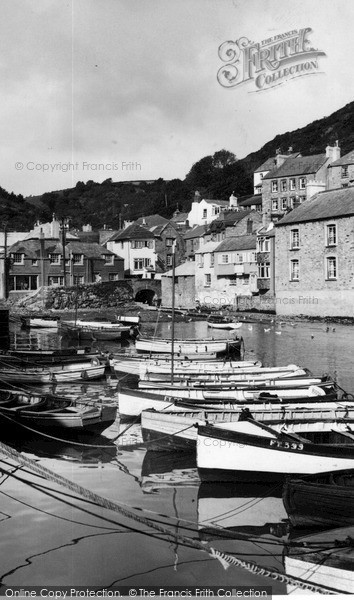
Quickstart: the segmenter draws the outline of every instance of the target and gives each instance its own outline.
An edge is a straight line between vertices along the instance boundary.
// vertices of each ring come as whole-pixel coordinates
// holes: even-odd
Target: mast
[[[173,245],[172,260],[172,312],[171,335],[171,386],[174,382],[174,348],[175,326],[175,241]]]

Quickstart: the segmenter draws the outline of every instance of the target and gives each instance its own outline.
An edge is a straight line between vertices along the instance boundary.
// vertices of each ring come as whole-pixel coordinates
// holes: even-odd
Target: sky
[[[0,120],[0,187],[28,196],[73,186],[78,181],[87,181],[183,178],[195,162],[223,148],[242,158],[279,134],[302,127],[315,120],[328,115],[354,100],[354,80],[353,73],[354,39],[351,29],[354,18],[354,2],[349,0],[150,0],[0,0],[1,9],[0,34],[1,103]],[[256,44],[280,34],[311,27],[308,45],[323,52],[318,58],[318,68],[308,75],[294,78],[272,88],[257,89],[254,79],[232,87],[224,87],[217,79],[218,70],[225,65],[217,51],[225,41],[235,42],[243,37]]]

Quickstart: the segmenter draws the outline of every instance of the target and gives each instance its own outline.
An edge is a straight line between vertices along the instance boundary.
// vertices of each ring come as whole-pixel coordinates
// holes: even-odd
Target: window
[[[148,248],[153,248],[153,244],[152,240],[136,240],[131,242],[131,247],[134,249],[140,249],[145,247]]]
[[[282,180],[281,183],[281,191],[287,191],[287,182],[286,180]]]
[[[204,286],[206,287],[210,287],[211,285],[211,275],[212,274],[209,273],[205,274]]]
[[[228,254],[225,254],[221,255],[221,260],[222,264],[228,264],[229,262],[229,256]]]
[[[272,199],[272,209],[273,211],[277,211],[279,207],[279,204],[278,199]]]
[[[337,261],[336,257],[327,257],[326,260],[326,279],[331,279],[329,280],[337,279]]]
[[[139,258],[134,260],[134,270],[142,270],[145,268],[149,267],[151,262],[150,258]]]
[[[258,278],[270,278],[270,264],[271,263],[267,262],[258,265]]]
[[[295,190],[296,188],[296,182],[295,178],[291,178],[289,184],[290,185],[289,189],[291,190]]]
[[[299,196],[299,201],[301,205],[306,199],[306,196]]]
[[[331,224],[326,226],[326,245],[329,246],[333,246],[337,244],[336,226],[335,224]]]
[[[277,192],[278,190],[278,181],[274,180],[273,179],[271,186],[271,191],[273,192]]]
[[[243,254],[236,254],[236,264],[242,264],[243,262]]]
[[[257,246],[258,252],[269,252],[270,247],[269,238],[263,237],[259,237],[257,240]]]
[[[348,166],[342,166],[341,169],[341,176],[342,178],[347,177],[348,177]]]
[[[220,213],[220,207],[218,206],[214,206],[212,210],[213,215],[216,215]]]
[[[215,256],[214,258],[214,253],[211,253],[210,256],[210,267],[214,267],[214,262]]]
[[[119,279],[119,274],[117,273],[109,273],[109,281],[118,281]]]
[[[290,280],[293,281],[298,281],[299,279],[299,260],[291,260],[290,263]]]
[[[52,276],[48,277],[48,285],[51,286],[63,286],[64,284],[64,277],[62,276]]]
[[[114,256],[113,254],[111,255],[103,255],[103,256],[105,263],[105,264],[114,265]]]
[[[84,276],[82,275],[74,275],[73,281],[74,285],[79,285],[84,284]]]
[[[299,180],[299,189],[301,189],[302,190],[306,188],[306,179],[305,177],[301,177]]]
[[[9,281],[9,291],[19,291],[34,290],[38,289],[38,277],[35,275],[16,275],[14,276],[10,276]]]
[[[73,264],[78,264],[82,265],[83,263],[83,255],[81,254],[73,254],[72,256],[72,260]]]
[[[205,219],[207,218],[207,209],[203,209],[202,218]]]
[[[60,264],[60,254],[49,254],[49,260],[50,264]],[[54,284],[50,284],[48,285],[52,285]]]
[[[173,245],[174,239],[172,238],[166,238],[166,246],[168,247],[172,247]]]
[[[256,252],[251,252],[250,261],[252,263],[256,263],[257,261],[257,256]]]
[[[290,248],[293,249],[299,249],[300,245],[299,238],[299,229],[292,229],[290,233]]]
[[[287,198],[285,197],[284,196],[281,200],[281,206],[282,210],[286,210],[287,208]]]
[[[20,253],[13,253],[12,256],[13,265],[20,264],[24,264],[24,254]]]
[[[38,266],[38,259],[32,259],[32,266]]]
[[[172,255],[167,255],[166,259],[166,263],[167,267],[173,266],[172,265]]]
[[[292,210],[293,209],[296,202],[296,198],[295,196],[291,196],[289,200],[289,206]]]

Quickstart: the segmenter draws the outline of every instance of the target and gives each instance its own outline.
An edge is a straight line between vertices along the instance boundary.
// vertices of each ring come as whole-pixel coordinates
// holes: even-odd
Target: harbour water
[[[221,562],[203,550],[189,547],[187,538],[238,558],[285,574],[284,553],[294,535],[289,529],[281,498],[281,485],[200,484],[193,455],[181,453],[153,453],[143,446],[139,424],[131,426],[117,422],[101,437],[89,439],[82,445],[44,438],[7,440],[5,431],[1,441],[8,441],[20,452],[51,470],[134,513],[137,519],[103,508],[90,501],[17,465],[15,461],[0,454],[0,518],[3,550],[0,557],[1,591],[7,586],[88,586],[110,589],[114,586],[128,586],[136,588],[143,586],[271,586],[274,594],[287,594],[287,585],[280,579],[268,579],[234,566],[225,569]],[[352,326],[315,323],[278,324],[269,319],[263,322],[245,323],[236,333],[244,337],[246,358],[260,359],[265,365],[301,364],[317,374],[329,373],[336,376],[338,383],[349,392],[354,391],[354,373],[352,367],[354,339]],[[117,384],[127,384],[127,377],[119,381],[109,376],[100,382],[58,386],[56,391],[95,398],[115,398]],[[27,332],[17,329],[11,333],[12,343],[21,346],[51,348],[68,343],[55,332]],[[176,323],[175,337],[201,338],[207,335],[217,338],[230,337],[227,332],[207,329],[206,322]],[[170,336],[170,323],[143,325],[143,332],[149,335]],[[118,344],[102,342],[98,346],[113,352],[119,348]],[[159,527],[150,527],[150,521]]]

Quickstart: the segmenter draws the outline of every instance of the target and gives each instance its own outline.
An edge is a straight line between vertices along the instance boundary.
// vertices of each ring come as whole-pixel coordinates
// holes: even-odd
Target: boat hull
[[[260,428],[246,422],[241,424],[238,431],[224,429],[220,427],[206,426],[198,426],[197,449],[197,464],[202,481],[227,481],[238,480],[257,481],[277,479],[282,479],[287,475],[312,474],[354,468],[354,447],[345,445],[338,447],[333,444],[315,444],[305,441],[292,440],[291,438],[278,436],[274,430],[260,432]]]

